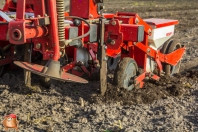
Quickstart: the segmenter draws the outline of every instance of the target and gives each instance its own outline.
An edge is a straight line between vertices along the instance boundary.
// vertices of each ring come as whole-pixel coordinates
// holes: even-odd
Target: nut
[[[88,16],[91,18],[93,18],[93,15],[91,14]]]
[[[106,56],[103,60],[106,61],[108,60]]]
[[[150,49],[148,47],[147,52],[148,55],[150,53]]]
[[[37,49],[40,49],[41,48],[41,44],[39,43],[37,43],[36,46]]]
[[[111,23],[114,27],[116,25],[116,21],[113,20]]]
[[[115,45],[116,41],[115,43],[115,40],[112,40],[111,43],[111,45]]]
[[[152,32],[151,33],[151,29],[148,30],[148,35],[150,36]]]
[[[139,19],[137,17],[135,20],[136,25],[137,24],[139,23]]]

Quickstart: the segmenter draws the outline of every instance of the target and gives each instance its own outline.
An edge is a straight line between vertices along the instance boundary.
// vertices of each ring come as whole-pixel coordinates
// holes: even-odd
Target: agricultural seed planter
[[[179,22],[176,20],[160,19],[155,18],[142,20],[136,13],[120,12],[114,13],[102,13],[103,5],[103,0],[70,0],[70,9],[68,13],[64,11],[64,0],[6,0],[6,4],[0,12],[0,53],[1,57],[0,64],[0,73],[2,73],[5,65],[13,63],[25,70],[25,83],[31,86],[31,72],[45,77],[64,81],[68,81],[82,83],[88,83],[88,81],[82,78],[83,73],[90,77],[100,67],[100,91],[103,96],[107,87],[107,69],[115,69],[114,82],[117,86],[130,90],[135,87],[143,88],[144,79],[151,78],[158,80],[161,75],[177,73],[179,71],[180,61],[186,49],[171,38],[174,34],[174,26]],[[46,60],[46,63],[41,63]]]

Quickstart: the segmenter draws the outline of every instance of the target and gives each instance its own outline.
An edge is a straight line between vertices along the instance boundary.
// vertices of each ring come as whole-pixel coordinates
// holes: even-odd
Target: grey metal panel
[[[69,32],[69,39],[70,39],[74,38],[78,36],[78,27],[70,27]],[[79,44],[79,40],[75,40],[71,42],[68,44],[71,46],[78,46]]]
[[[91,24],[90,27],[91,31],[89,36],[90,38],[89,37],[90,42],[94,42],[97,41],[97,25],[95,24]]]
[[[144,26],[139,26],[138,29],[138,42],[142,42],[144,39]]]

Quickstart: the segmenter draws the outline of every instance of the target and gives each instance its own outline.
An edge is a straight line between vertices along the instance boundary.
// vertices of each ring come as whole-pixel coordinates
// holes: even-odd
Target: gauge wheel
[[[4,53],[2,49],[0,47],[0,60],[3,59],[4,59]],[[0,66],[0,75],[1,77],[4,71],[4,65],[2,66]]]
[[[182,47],[180,43],[179,42],[174,40],[172,38],[168,40],[164,45],[161,51],[162,53],[167,54],[168,54]],[[163,69],[166,75],[172,75],[179,72],[181,61],[179,61],[176,66],[173,66],[169,64],[165,63],[163,63]]]
[[[117,87],[122,88],[124,88],[128,90],[133,90],[131,89],[135,88],[135,80],[134,82],[137,73],[137,69],[138,69],[137,65],[134,59],[127,57],[126,57],[122,59],[118,64],[114,74],[114,83]]]

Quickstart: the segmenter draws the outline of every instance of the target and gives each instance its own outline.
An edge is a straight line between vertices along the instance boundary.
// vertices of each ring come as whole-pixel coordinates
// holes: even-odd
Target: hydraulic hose
[[[86,33],[80,36],[67,40],[66,39],[66,44],[72,42],[72,41],[80,39],[85,37],[89,35],[91,31],[90,25],[85,19],[75,16],[67,16],[64,18],[69,18],[76,19],[80,20],[84,22],[88,25],[89,29],[90,30]]]

